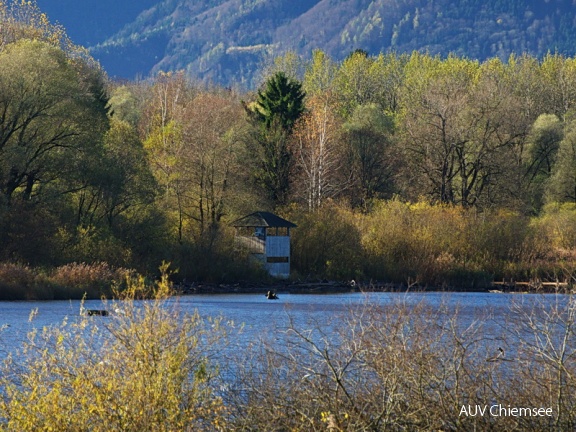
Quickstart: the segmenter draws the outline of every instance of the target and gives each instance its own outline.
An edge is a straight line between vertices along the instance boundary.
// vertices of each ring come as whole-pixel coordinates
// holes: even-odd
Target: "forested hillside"
[[[227,85],[238,83],[248,87],[260,84],[258,72],[265,61],[289,50],[309,58],[313,50],[320,48],[336,60],[341,60],[354,49],[362,49],[372,54],[383,52],[409,53],[415,50],[446,56],[450,53],[479,60],[495,57],[505,59],[511,54],[529,54],[540,58],[549,52],[571,55],[575,52],[576,26],[576,11],[571,0],[512,0],[488,2],[476,0],[451,1],[444,0],[304,0],[296,2],[289,0],[255,1],[234,0],[165,0],[156,4],[119,32],[92,46],[92,52],[105,66],[112,75],[131,77],[138,73],[144,76],[163,70],[186,70],[191,76]]]
[[[113,0],[38,0],[37,3],[41,10],[54,22],[58,22],[65,27],[70,38],[77,43],[87,47],[98,44],[113,34],[118,33],[126,24],[135,20],[140,13],[157,4],[158,0],[119,1]]]
[[[32,269],[65,268],[59,280],[90,279],[94,268],[133,268],[148,274],[164,260],[179,268],[178,278],[189,280],[232,281],[261,279],[265,276],[235,248],[230,222],[255,210],[272,210],[297,223],[293,236],[294,278],[372,279],[407,284],[485,287],[492,279],[574,280],[576,263],[576,59],[552,54],[540,59],[526,55],[477,61],[454,55],[446,58],[421,53],[369,55],[360,49],[341,61],[318,49],[309,60],[292,52],[278,57],[261,73],[265,83],[255,92],[242,92],[227,87],[201,85],[183,72],[160,73],[150,80],[114,82],[84,49],[76,45],[31,2],[7,8],[0,4],[0,205],[0,285],[8,281],[11,286],[44,286]],[[66,267],[75,262],[87,262],[89,275]]]

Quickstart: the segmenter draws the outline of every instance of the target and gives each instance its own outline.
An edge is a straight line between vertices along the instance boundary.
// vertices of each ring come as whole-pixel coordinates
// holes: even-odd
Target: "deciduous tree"
[[[410,164],[409,172],[412,178],[411,183],[417,183],[424,187],[418,193],[426,193],[433,199],[443,203],[467,202],[465,197],[459,196],[458,178],[459,174],[464,175],[462,164],[466,157],[465,152],[470,144],[469,121],[466,110],[470,101],[471,89],[478,66],[473,63],[452,58],[445,61],[414,53],[407,67],[407,75],[403,101],[404,115],[402,119],[407,158]]]
[[[394,178],[398,171],[399,157],[392,147],[393,120],[376,104],[358,105],[347,123],[344,124],[344,141],[346,145],[346,169],[349,174],[350,184],[348,195],[352,204],[366,209],[369,202],[375,198],[381,198],[390,197],[394,190]]]
[[[327,99],[316,97],[308,102],[309,110],[300,120],[295,128],[295,132],[293,137],[296,171],[296,193],[306,204],[309,210],[319,209],[326,199],[334,197],[343,191],[348,184],[348,180],[345,176],[346,172],[343,168],[343,151],[338,138],[339,123]]]
[[[552,174],[557,159],[557,155],[560,143],[563,138],[563,125],[555,114],[543,114],[536,120],[528,137],[525,154],[525,177],[526,188],[529,192],[529,198],[532,206],[536,212],[541,208],[542,204],[543,187]]]
[[[102,85],[92,76],[84,76],[63,51],[44,42],[21,40],[7,46],[0,54],[0,190],[8,203],[17,192],[25,200],[40,192],[41,187],[58,180],[66,181],[66,175],[71,174],[79,160],[88,156],[94,147],[99,145],[101,136],[108,124]]]
[[[171,220],[175,221],[171,224],[175,230],[175,238],[182,243],[186,209],[184,202],[187,185],[181,169],[185,148],[185,144],[182,137],[182,124],[177,120],[186,105],[193,97],[195,90],[186,79],[182,72],[174,73],[160,74],[156,79],[151,90],[151,96],[145,108],[141,125],[141,133],[144,137],[144,145],[148,155],[148,160],[159,187],[159,202]]]
[[[547,201],[558,202],[567,202],[576,203],[576,122],[572,121],[565,126],[564,136],[559,145],[557,156],[557,161],[554,167],[554,172],[545,183],[545,192]]]
[[[196,234],[201,236],[218,228],[223,217],[230,212],[230,203],[233,199],[233,194],[240,194],[235,179],[241,178],[239,160],[241,105],[237,99],[224,95],[202,92],[189,102],[180,120],[183,126],[182,135],[185,145],[182,163],[182,168],[189,185],[184,193],[189,206],[187,213],[197,224]]]

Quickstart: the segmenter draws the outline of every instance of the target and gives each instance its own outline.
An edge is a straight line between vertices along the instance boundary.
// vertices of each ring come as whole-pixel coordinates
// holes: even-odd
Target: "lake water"
[[[536,304],[561,304],[567,302],[569,297],[562,295],[534,295],[482,293],[433,293],[353,293],[314,295],[308,294],[279,294],[279,300],[269,300],[263,295],[242,294],[218,295],[195,295],[176,297],[170,300],[183,312],[197,312],[204,317],[221,317],[226,321],[233,321],[236,326],[243,326],[242,339],[246,341],[256,340],[261,334],[286,330],[291,322],[302,328],[312,325],[338,325],[339,317],[344,317],[351,308],[359,308],[367,305],[383,306],[397,304],[414,305],[423,303],[433,308],[442,306],[454,310],[458,309],[463,325],[478,320],[485,320],[485,330],[497,337],[510,315],[513,304],[530,309]],[[4,355],[20,347],[32,329],[61,324],[64,319],[78,319],[80,315],[81,301],[52,301],[48,302],[0,302],[0,327],[5,326],[0,333],[0,354]],[[102,309],[110,307],[97,299],[84,302],[84,307],[88,309]],[[90,317],[95,320],[106,320],[110,317]],[[35,316],[30,319],[32,310]]]

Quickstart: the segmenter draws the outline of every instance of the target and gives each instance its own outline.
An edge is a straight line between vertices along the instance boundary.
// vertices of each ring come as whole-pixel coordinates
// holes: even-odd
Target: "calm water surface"
[[[388,305],[400,302],[409,305],[415,305],[422,302],[433,307],[444,305],[458,311],[464,323],[480,319],[490,321],[487,330],[492,329],[495,335],[501,330],[510,314],[510,309],[513,303],[519,303],[529,308],[537,302],[560,303],[567,301],[568,297],[559,295],[534,295],[479,293],[372,293],[368,294],[356,293],[315,295],[308,294],[280,294],[277,301],[267,300],[264,295],[241,294],[219,295],[192,295],[170,299],[184,312],[192,312],[196,310],[204,317],[221,317],[226,321],[232,321],[237,325],[243,325],[243,339],[252,340],[264,332],[285,330],[291,321],[301,328],[312,325],[337,325],[339,318],[344,316],[349,309],[366,305]],[[72,320],[80,318],[81,301],[52,301],[48,302],[0,302],[0,326],[5,326],[0,333],[0,354],[4,354],[18,348],[32,329],[61,324],[64,319]],[[102,309],[110,307],[99,300],[85,301],[86,309]],[[110,317],[90,317],[95,320],[106,320]],[[31,311],[35,316],[30,320]]]

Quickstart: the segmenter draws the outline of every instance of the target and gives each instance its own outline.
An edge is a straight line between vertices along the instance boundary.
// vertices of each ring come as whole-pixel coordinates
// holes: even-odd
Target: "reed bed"
[[[0,263],[0,300],[49,300],[95,298],[111,295],[114,287],[121,287],[125,282],[127,278],[134,275],[133,271],[123,268],[115,268],[105,263],[100,263],[91,264],[83,263],[72,263],[57,267],[51,270],[46,270],[15,263]]]

